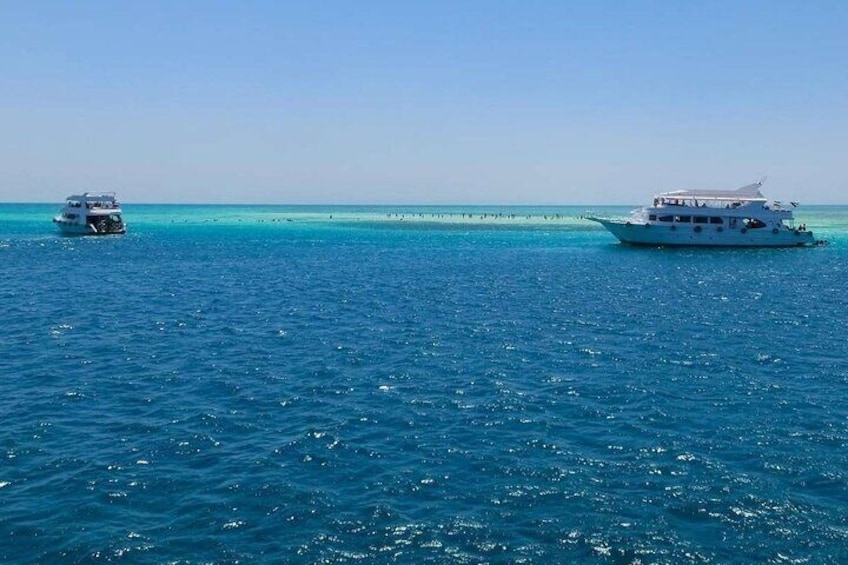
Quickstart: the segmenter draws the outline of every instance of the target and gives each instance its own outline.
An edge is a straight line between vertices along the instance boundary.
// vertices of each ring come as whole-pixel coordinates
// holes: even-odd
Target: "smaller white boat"
[[[61,232],[66,235],[113,235],[126,233],[126,226],[123,221],[121,208],[114,192],[95,193],[91,192],[86,192],[81,194],[68,196],[60,214],[52,219]]]

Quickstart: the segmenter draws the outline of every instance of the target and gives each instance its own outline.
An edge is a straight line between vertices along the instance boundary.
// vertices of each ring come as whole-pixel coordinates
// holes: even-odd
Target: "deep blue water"
[[[0,205],[0,306],[4,315],[0,359],[0,562],[539,563],[838,563],[848,561],[848,323],[848,208],[804,208],[806,225],[832,244],[813,249],[667,250],[624,247],[594,224],[577,220],[580,209],[473,209],[473,218],[455,218],[463,209],[387,209],[125,206],[129,234],[110,238],[61,238],[49,223],[53,205]]]

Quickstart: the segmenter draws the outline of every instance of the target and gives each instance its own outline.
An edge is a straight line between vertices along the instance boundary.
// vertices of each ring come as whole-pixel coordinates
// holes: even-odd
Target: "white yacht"
[[[69,196],[59,215],[52,219],[64,235],[101,235],[122,234],[126,233],[126,226],[123,221],[121,207],[115,196],[115,192],[98,193],[86,192],[81,194]]]
[[[681,190],[658,194],[651,205],[634,210],[630,218],[616,219],[585,216],[586,219],[598,222],[622,242],[639,245],[670,246],[784,247],[817,245],[824,242],[815,239],[813,233],[803,225],[795,226],[793,211],[798,203],[790,202],[788,207],[779,202],[766,199],[760,190],[762,181],[733,190]]]

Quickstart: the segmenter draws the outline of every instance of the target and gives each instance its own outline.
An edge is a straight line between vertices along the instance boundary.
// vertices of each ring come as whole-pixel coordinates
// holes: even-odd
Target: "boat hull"
[[[620,241],[627,244],[649,246],[758,247],[803,247],[817,244],[812,232],[787,228],[733,229],[709,225],[665,225],[649,223],[638,223],[597,218],[587,218],[601,224]]]
[[[73,236],[97,236],[122,235],[126,233],[126,228],[125,226],[119,230],[103,231],[104,232],[97,231],[94,227],[89,224],[83,224],[65,221],[55,217],[53,221],[62,235]]]

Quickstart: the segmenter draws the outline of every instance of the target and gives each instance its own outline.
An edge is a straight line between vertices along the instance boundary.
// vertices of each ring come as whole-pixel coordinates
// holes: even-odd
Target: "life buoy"
[[[694,230],[696,233],[700,233],[702,231],[702,227],[700,226],[695,226]]]
[[[777,234],[779,233],[779,229],[775,227],[776,228],[773,228],[772,232],[773,234]]]
[[[723,231],[723,227],[722,226],[718,226],[720,227],[717,227],[717,232],[721,232]]]
[[[747,228],[743,228],[745,227],[741,228],[740,232],[744,234],[745,233],[747,232]]]
[[[676,225],[672,225],[670,229],[673,231],[677,229],[677,226]]]

